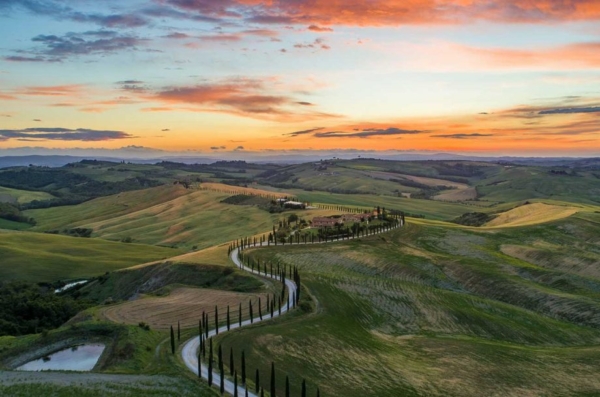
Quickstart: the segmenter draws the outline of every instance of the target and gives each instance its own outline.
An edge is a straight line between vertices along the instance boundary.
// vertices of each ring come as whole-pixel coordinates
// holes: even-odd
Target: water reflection
[[[105,348],[105,344],[83,344],[85,345],[74,346],[41,358],[27,363],[17,368],[17,370],[28,371],[57,370],[82,371],[91,371],[98,361]]]

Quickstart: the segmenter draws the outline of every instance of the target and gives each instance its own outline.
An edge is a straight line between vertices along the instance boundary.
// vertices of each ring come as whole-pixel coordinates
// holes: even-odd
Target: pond
[[[81,280],[83,281],[79,281],[67,284],[61,288],[55,290],[55,294],[60,293],[78,285],[84,284],[88,282],[88,280]]]
[[[54,353],[48,356],[35,360],[29,362],[15,369],[25,371],[59,370],[74,371],[91,371],[98,361],[105,348],[105,344],[83,344],[85,345],[74,346]]]

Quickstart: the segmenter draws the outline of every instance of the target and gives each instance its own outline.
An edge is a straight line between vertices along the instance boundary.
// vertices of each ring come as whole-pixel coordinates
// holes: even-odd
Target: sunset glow
[[[483,155],[600,156],[600,2],[593,0],[421,0],[415,1],[379,0],[278,1],[266,0],[194,0],[110,1],[7,0],[0,2],[0,151],[6,154],[19,147],[117,149],[126,146],[204,153],[322,150],[400,150],[467,153]]]

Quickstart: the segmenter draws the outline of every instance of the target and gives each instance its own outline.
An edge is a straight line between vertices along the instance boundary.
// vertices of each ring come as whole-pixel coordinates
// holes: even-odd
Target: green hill
[[[0,280],[16,280],[38,282],[47,282],[96,276],[119,269],[176,255],[182,251],[165,248],[105,241],[100,239],[79,238],[39,233],[0,231]]]
[[[319,385],[323,394],[351,396],[463,396],[536,394],[553,396],[586,394],[599,389],[596,374],[600,367],[600,270],[595,264],[600,263],[600,215],[588,213],[542,225],[508,229],[482,230],[437,224],[409,225],[405,228],[388,234],[325,246],[283,247],[253,250],[252,257],[299,266],[304,286],[318,303],[316,314],[283,318],[275,324],[267,324],[223,336],[220,341],[226,349],[244,350],[251,364],[268,373],[271,360],[281,370],[276,376],[282,381],[288,374],[292,380],[293,392],[298,394],[300,379],[307,378],[310,391]]]

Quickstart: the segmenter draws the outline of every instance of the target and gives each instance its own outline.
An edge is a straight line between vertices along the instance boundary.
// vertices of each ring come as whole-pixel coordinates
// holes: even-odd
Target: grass
[[[4,201],[22,204],[30,203],[31,201],[38,200],[40,201],[53,199],[55,197],[50,194],[45,192],[37,191],[29,191],[9,188],[0,186],[0,202]]]
[[[0,218],[0,229],[13,230],[17,230],[19,231],[31,229],[32,225],[28,223],[17,222],[4,219]]]
[[[313,314],[301,316],[297,314],[267,325],[242,330],[219,338],[225,349],[244,350],[252,373],[257,366],[262,374],[269,374],[271,360],[275,362],[280,393],[286,375],[290,376],[293,393],[298,393],[301,379],[307,379],[310,396],[318,384],[325,395],[364,396],[385,396],[576,395],[593,395],[600,387],[596,374],[600,368],[600,274],[590,272],[599,261],[600,214],[593,217],[575,216],[542,225],[505,229],[448,228],[443,224],[412,224],[401,230],[379,236],[321,246],[267,248],[254,251],[252,255],[263,260],[272,260],[299,266],[305,287],[317,300],[319,309]],[[530,262],[503,253],[500,248],[510,244],[559,252],[589,265],[578,269],[550,255]]]
[[[165,258],[181,252],[173,249],[105,241],[100,239],[87,239],[40,233],[0,231],[0,255],[2,263],[0,267],[0,280],[19,280],[36,282],[74,279],[92,277],[145,262]]]
[[[273,224],[286,214],[271,214],[254,206],[240,206],[220,203],[231,194],[205,190],[185,189],[180,186],[161,186],[161,187],[126,193],[97,199],[75,206],[53,208],[46,210],[27,211],[28,216],[34,216],[38,222],[37,231],[79,227],[93,228],[95,237],[112,240],[121,240],[129,237],[137,243],[179,247],[186,249],[203,249],[270,230]],[[317,215],[327,215],[339,212],[323,210],[300,211],[298,214],[309,219]]]
[[[568,206],[554,206],[541,203],[536,203],[532,204],[524,205],[503,213],[486,224],[487,227],[504,227],[525,226],[549,222],[568,217],[578,212],[579,208]]]

